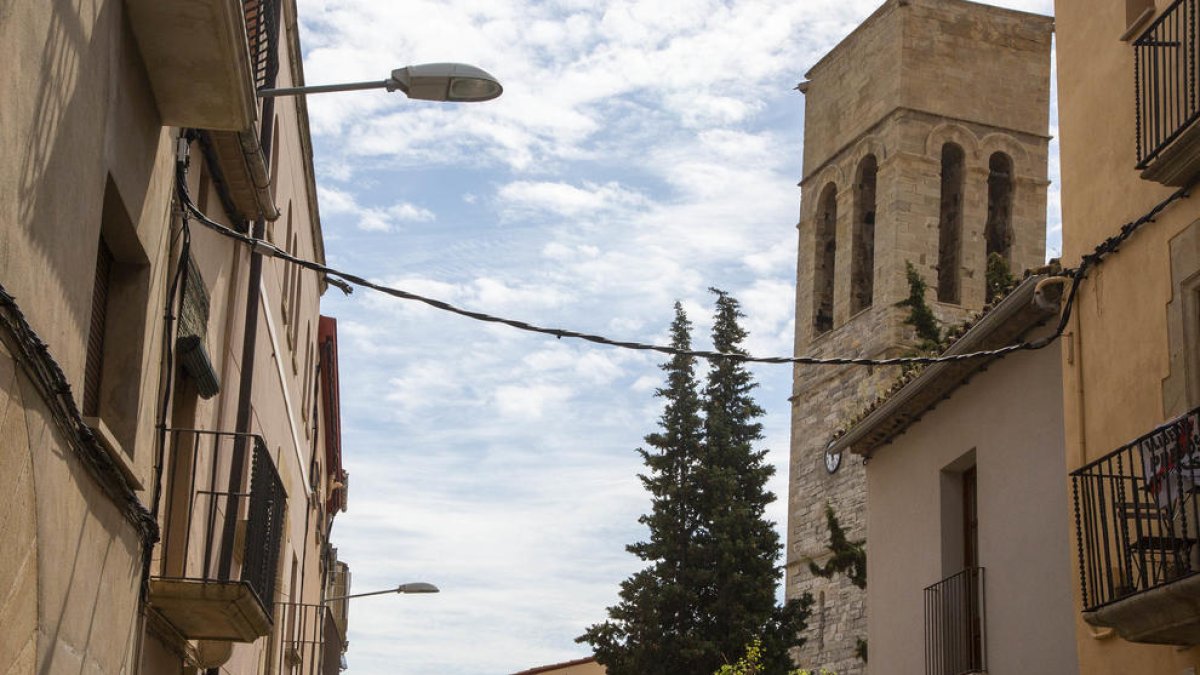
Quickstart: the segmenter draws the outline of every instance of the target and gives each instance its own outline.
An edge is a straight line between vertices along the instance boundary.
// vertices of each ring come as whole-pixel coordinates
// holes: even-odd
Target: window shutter
[[[193,258],[189,255],[186,262],[187,268],[183,302],[179,320],[179,337],[196,337],[203,341],[206,335],[209,312],[209,296],[202,277]]]
[[[195,381],[198,395],[207,400],[220,391],[220,379],[212,365],[205,346],[205,340],[209,315],[209,296],[200,272],[193,258],[189,255],[185,262],[187,266],[176,341],[176,348],[182,367]]]
[[[97,254],[90,326],[86,354],[83,399],[83,416],[96,417],[99,413],[100,385],[103,364],[104,344],[109,288],[113,263],[113,256],[106,243],[101,238]]]

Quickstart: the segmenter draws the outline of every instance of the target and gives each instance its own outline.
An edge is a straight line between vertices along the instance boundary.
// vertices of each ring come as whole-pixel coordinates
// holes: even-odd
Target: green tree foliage
[[[655,392],[666,401],[657,431],[644,437],[649,449],[638,449],[649,472],[639,476],[652,498],[652,511],[638,519],[649,528],[649,540],[630,545],[626,549],[651,564],[622,583],[619,604],[608,609],[610,620],[591,626],[577,641],[590,643],[599,662],[613,675],[638,673],[664,675],[694,673],[693,662],[711,658],[711,647],[698,638],[700,590],[710,583],[708,571],[701,566],[697,540],[703,531],[698,508],[699,491],[697,472],[703,454],[703,424],[694,357],[676,355],[660,367],[667,373],[666,385]],[[680,303],[676,302],[671,346],[683,350],[691,350],[690,323]]]
[[[775,589],[780,570],[777,563],[782,548],[777,533],[765,516],[765,508],[776,497],[765,488],[775,469],[765,461],[766,450],[756,450],[754,444],[762,439],[762,425],[757,420],[765,414],[750,394],[757,386],[744,362],[723,358],[712,363],[704,391],[706,454],[702,470],[703,516],[709,527],[706,543],[707,562],[714,581],[705,591],[706,631],[726,662],[742,651],[773,619],[781,625],[764,637],[762,658],[768,673],[783,673],[789,667],[787,648],[797,643],[794,636],[808,613],[796,604],[791,609],[775,607]],[[714,349],[724,353],[747,354],[741,346],[748,334],[738,323],[743,316],[738,301],[719,289],[709,289],[716,295],[716,308],[711,336]]]
[[[742,363],[722,358],[712,365],[700,397],[693,357],[675,356],[662,366],[668,381],[656,394],[666,400],[658,431],[645,437],[648,449],[639,450],[648,470],[641,478],[652,499],[652,511],[640,518],[650,531],[649,539],[626,548],[650,565],[622,583],[619,604],[608,609],[609,620],[589,627],[576,641],[590,643],[598,660],[611,675],[690,675],[710,673],[736,658],[757,639],[759,668],[764,675],[783,675],[791,669],[787,649],[799,645],[812,598],[776,606],[774,600],[781,546],[771,523],[764,519],[765,506],[775,497],[764,488],[773,470],[753,444],[761,438],[761,409],[749,394],[756,385]],[[739,354],[746,333],[737,322],[742,317],[736,299],[716,290],[717,301],[713,333],[714,349]],[[690,321],[676,302],[671,345],[690,350]]]
[[[910,261],[906,261],[906,275],[909,287],[909,296],[898,304],[909,308],[909,313],[904,322],[914,327],[918,338],[918,349],[925,352],[937,351],[942,338],[939,324],[926,300],[926,294],[927,284],[915,267]]]
[[[712,675],[763,675],[767,672],[764,668],[762,661],[763,646],[761,640],[756,639],[746,646],[744,655],[736,663],[723,665]],[[834,672],[823,668],[818,671],[812,671],[805,669],[796,669],[787,671],[786,675],[838,675]]]
[[[986,302],[991,302],[1004,296],[1016,285],[1017,281],[1011,271],[1009,262],[1004,256],[997,252],[993,252],[988,255],[985,277],[986,281]]]

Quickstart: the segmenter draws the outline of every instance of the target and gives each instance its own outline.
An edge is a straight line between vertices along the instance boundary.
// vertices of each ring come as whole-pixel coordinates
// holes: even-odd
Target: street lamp
[[[261,98],[383,88],[390,92],[400,90],[412,99],[454,102],[479,102],[494,99],[501,95],[503,88],[497,79],[482,69],[471,65],[455,63],[434,63],[409,66],[393,70],[389,78],[379,81],[372,81],[343,84],[266,89],[258,90],[257,95]]]
[[[437,593],[441,591],[434,584],[423,582],[415,582],[400,585],[393,589],[326,598],[322,604],[328,604],[333,602],[368,596],[381,595],[394,593],[401,594],[416,594]]]

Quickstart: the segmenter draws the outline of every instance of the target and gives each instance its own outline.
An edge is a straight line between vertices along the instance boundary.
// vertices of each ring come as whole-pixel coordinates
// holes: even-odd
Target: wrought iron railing
[[[1200,98],[1198,94],[1198,58],[1200,50],[1197,34],[1200,0],[1175,0],[1134,43],[1135,81],[1138,169],[1145,169],[1175,140],[1191,125],[1200,120]]]
[[[278,0],[242,0],[255,89],[261,89],[273,81],[278,68],[278,52],[277,48],[278,30]]]
[[[1200,490],[1200,407],[1071,473],[1077,549],[1084,610],[1088,611],[1194,574],[1200,567],[1197,563],[1197,494]]]
[[[162,549],[157,578],[215,582],[244,582],[251,588],[268,614],[273,607],[278,563],[286,505],[286,495],[280,478],[262,438],[255,435],[193,430],[171,430],[172,457],[169,470]]]
[[[926,675],[959,675],[986,671],[984,568],[971,567],[928,587],[924,591],[925,619],[925,653]]]
[[[328,602],[331,620],[338,632],[338,639],[345,642],[348,620],[348,600],[344,597],[350,594],[350,570],[346,564],[335,559],[330,577],[328,597],[339,598]]]
[[[270,672],[282,675],[318,675],[325,672],[325,633],[328,609],[322,604],[277,603],[276,615],[279,619],[277,638],[274,645],[273,664]]]

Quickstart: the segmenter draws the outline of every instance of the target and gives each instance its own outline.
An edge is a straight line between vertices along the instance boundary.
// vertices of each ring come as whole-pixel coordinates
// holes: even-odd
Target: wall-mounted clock
[[[832,474],[836,472],[840,467],[842,459],[842,452],[834,452],[831,450],[826,450],[824,458],[825,467],[828,473]]]

